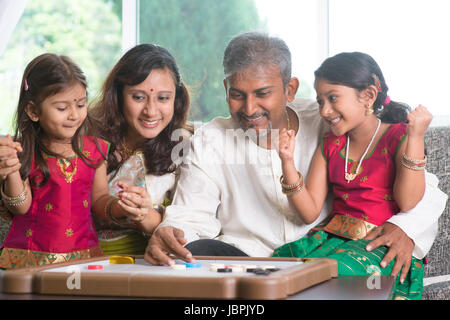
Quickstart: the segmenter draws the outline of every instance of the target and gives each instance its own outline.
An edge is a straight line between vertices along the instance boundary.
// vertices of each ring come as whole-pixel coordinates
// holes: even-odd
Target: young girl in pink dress
[[[334,194],[332,218],[326,225],[315,229],[317,233],[280,247],[274,251],[274,256],[326,257],[338,260],[338,275],[370,275],[374,273],[390,275],[394,262],[387,266],[380,265],[381,258],[385,256],[386,247],[369,252],[364,249],[368,243],[364,238],[375,228],[400,211],[406,211],[414,207],[423,196],[425,188],[424,170],[426,163],[424,151],[424,135],[432,117],[425,107],[419,106],[408,114],[409,106],[391,101],[387,93],[388,89],[381,71],[376,62],[366,54],[356,52],[339,54],[326,60],[315,73],[315,87],[321,116],[329,125],[331,130],[324,137],[314,156],[305,183],[301,173],[297,172],[293,159],[295,133],[284,130],[280,133],[279,153],[282,163],[283,175],[281,179],[282,191],[289,197],[291,204],[306,223],[311,223],[317,220],[330,187]],[[421,262],[413,257],[410,271],[406,279],[398,275],[393,298],[420,299],[422,290],[423,267]]]
[[[24,72],[16,117],[15,139],[9,136],[0,138],[0,156],[3,166],[12,168],[6,176],[0,177],[1,187],[1,200],[13,218],[10,230],[4,242],[0,260],[0,267],[8,269],[25,267],[59,262],[102,255],[92,218],[91,211],[100,216],[119,217],[126,216],[135,221],[140,221],[150,205],[143,203],[139,210],[109,196],[105,161],[109,151],[109,143],[101,139],[81,134],[87,115],[86,79],[79,67],[69,57],[50,54],[43,54],[31,61]]]

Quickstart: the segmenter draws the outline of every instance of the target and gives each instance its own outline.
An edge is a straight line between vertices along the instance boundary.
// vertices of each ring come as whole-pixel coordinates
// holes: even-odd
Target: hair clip
[[[29,90],[29,87],[26,79],[25,78],[25,83],[24,90],[27,91]]]
[[[372,78],[373,78],[378,91],[380,92],[382,91],[381,84],[381,83],[377,75],[376,74],[372,74]]]
[[[389,96],[386,96],[386,98],[383,103],[383,106],[387,106],[390,102],[391,100]]]

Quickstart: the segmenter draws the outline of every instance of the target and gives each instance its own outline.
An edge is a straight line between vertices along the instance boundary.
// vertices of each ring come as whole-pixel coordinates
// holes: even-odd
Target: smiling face
[[[327,80],[318,79],[315,84],[315,88],[317,95],[317,101],[319,105],[320,114],[330,127],[334,135],[340,136],[362,125],[368,118],[365,113],[367,104],[371,102],[361,97],[360,93],[356,89],[342,85],[332,84],[326,81]]]
[[[176,89],[172,73],[166,68],[162,69],[153,69],[144,81],[134,86],[125,86],[123,90],[123,111],[128,127],[126,135],[126,142],[129,147],[137,147],[147,139],[155,138],[171,122],[174,112],[174,105]]]
[[[258,134],[260,130],[272,128],[275,129],[282,129],[286,120],[285,112],[286,102],[294,100],[296,89],[296,79],[289,82],[285,89],[283,85],[282,78],[278,66],[272,65],[262,67],[260,66],[251,66],[227,78],[224,83],[231,116],[237,122],[243,130],[254,129]]]
[[[81,83],[77,82],[75,84],[57,93],[46,98],[38,108],[34,103],[30,103],[26,108],[26,112],[32,121],[38,122],[45,134],[45,138],[50,146],[54,143],[70,143],[72,138],[78,129],[83,123],[87,116],[86,97],[86,89]]]

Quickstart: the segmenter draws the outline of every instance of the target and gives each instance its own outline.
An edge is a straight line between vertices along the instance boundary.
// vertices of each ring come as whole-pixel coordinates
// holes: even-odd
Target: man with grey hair
[[[314,151],[328,128],[319,115],[317,102],[295,97],[299,84],[298,78],[291,77],[291,56],[287,46],[281,39],[253,32],[239,35],[231,40],[225,51],[223,60],[225,76],[224,84],[231,117],[226,118],[218,117],[197,130],[191,140],[190,151],[181,167],[180,178],[172,204],[167,208],[163,221],[150,239],[144,258],[152,264],[174,264],[170,254],[187,261],[193,261],[193,255],[221,256],[248,255],[258,257],[269,257],[275,248],[305,236],[310,229],[329,216],[330,195],[317,220],[309,225],[305,224],[297,214],[282,191],[279,179],[282,175],[281,162],[276,150],[278,130],[295,130],[296,141],[294,160],[298,171],[307,174]],[[396,257],[393,273],[397,274],[401,270],[404,277],[408,271],[412,252],[418,258],[423,258],[431,246],[436,234],[437,221],[445,206],[446,201],[437,187],[437,177],[427,172],[427,185],[423,200],[412,210],[397,215],[371,233],[368,251],[383,245],[391,247],[383,260],[387,264]]]
[[[273,65],[278,66],[282,79],[284,89],[291,78],[291,53],[285,42],[280,38],[262,37],[260,33],[254,32],[248,32],[236,37],[230,41],[224,53],[223,63],[225,79],[251,66],[258,66],[263,68],[267,65]]]

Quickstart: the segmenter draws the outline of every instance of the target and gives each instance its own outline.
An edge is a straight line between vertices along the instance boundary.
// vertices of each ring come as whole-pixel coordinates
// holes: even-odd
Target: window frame
[[[124,53],[130,49],[138,44],[139,40],[139,7],[140,0],[122,0],[122,52]]]
[[[139,43],[139,16],[140,0],[122,0],[122,51],[125,52]],[[318,13],[319,37],[319,46],[318,51],[320,55],[321,61],[325,60],[329,55],[329,0],[317,0],[317,4],[319,8]]]

